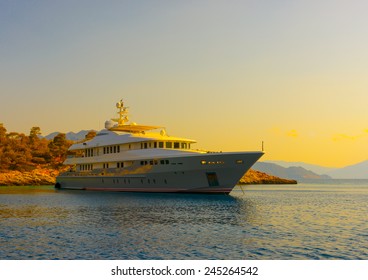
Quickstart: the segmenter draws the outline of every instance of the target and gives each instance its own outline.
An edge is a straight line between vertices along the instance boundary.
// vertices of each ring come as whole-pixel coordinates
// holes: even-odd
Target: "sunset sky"
[[[196,148],[227,151],[260,150],[264,140],[266,153],[262,160],[302,161],[327,166],[340,167],[368,160],[368,0],[277,1],[267,0],[219,1],[214,0],[202,1],[93,1],[89,0],[37,1],[28,0],[24,1],[0,0],[0,122],[10,131],[29,133],[31,126],[39,126],[44,135],[56,131],[64,132],[103,128],[104,121],[115,116],[115,103],[123,97],[130,109],[130,119],[137,123],[166,126],[168,134],[197,139]]]

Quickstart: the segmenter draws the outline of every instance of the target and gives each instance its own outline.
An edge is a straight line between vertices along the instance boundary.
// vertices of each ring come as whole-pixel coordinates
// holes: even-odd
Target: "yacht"
[[[142,125],[128,122],[128,107],[124,107],[124,103],[121,99],[116,105],[119,117],[105,122],[105,129],[99,131],[93,139],[73,144],[69,149],[69,155],[63,164],[71,166],[69,170],[62,173],[57,177],[55,187],[61,189],[87,190],[100,191],[185,193],[209,193],[226,194],[230,193],[239,180],[262,155],[264,151],[242,152],[211,152],[194,149],[195,140],[168,135],[163,127]]]

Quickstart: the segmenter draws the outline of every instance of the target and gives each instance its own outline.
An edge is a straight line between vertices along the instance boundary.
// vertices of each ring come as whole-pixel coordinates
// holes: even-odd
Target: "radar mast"
[[[124,107],[124,103],[122,98],[120,101],[116,103],[116,108],[120,110],[116,113],[119,115],[119,118],[112,118],[111,120],[115,122],[117,122],[117,124],[112,124],[111,126],[107,127],[106,128],[111,131],[118,131],[134,133],[141,133],[148,130],[152,130],[154,129],[161,128],[160,126],[156,126],[138,125],[135,123],[125,124],[129,121],[128,114],[128,107]]]
[[[128,114],[128,107],[126,107],[125,108],[124,103],[122,98],[120,101],[116,103],[116,107],[120,110],[117,112],[119,116],[120,117],[116,119],[112,119],[113,121],[118,122],[118,125],[121,126],[125,124],[125,123],[129,121]]]

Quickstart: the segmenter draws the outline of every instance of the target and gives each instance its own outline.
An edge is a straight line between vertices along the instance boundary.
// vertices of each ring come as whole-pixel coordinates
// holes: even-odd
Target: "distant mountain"
[[[59,134],[61,132],[54,132],[52,133],[51,133],[45,136],[41,136],[39,137],[46,138],[48,140],[52,140],[55,136]]]
[[[66,139],[74,141],[78,141],[84,139],[86,135],[90,130],[82,130],[76,133],[72,132],[70,132],[66,133]],[[59,134],[61,132],[54,132],[49,134],[44,137],[45,138],[49,140],[52,140],[55,136]],[[95,131],[94,129],[93,131]]]
[[[317,174],[327,174],[327,173],[337,169],[337,168],[321,166],[319,165],[310,164],[302,162],[297,162],[277,161],[273,161],[269,160],[267,161],[263,161],[269,163],[273,163],[281,166],[286,168],[291,167],[301,167],[307,170],[309,170]]]
[[[345,168],[340,168],[327,173],[327,175],[331,176],[332,178],[339,179],[368,179],[368,160],[367,160],[357,164],[344,167]]]
[[[273,163],[265,162],[256,162],[258,163],[254,164],[252,168],[259,171],[264,172],[271,175],[283,178],[298,180],[309,179],[330,179],[332,178],[326,175],[320,175],[313,172],[302,167],[298,166],[298,167],[294,166],[288,167],[287,168]]]

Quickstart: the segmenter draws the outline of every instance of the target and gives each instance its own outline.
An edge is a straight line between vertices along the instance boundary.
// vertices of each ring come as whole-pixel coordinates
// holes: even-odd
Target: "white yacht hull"
[[[56,188],[67,189],[101,191],[136,192],[186,193],[211,193],[228,194],[234,187],[240,179],[263,154],[263,152],[236,152],[234,153],[217,153],[199,154],[176,157],[169,157],[170,163],[165,165],[157,164],[163,159],[158,159],[153,163],[142,166],[141,161],[136,161],[130,168],[101,170],[97,172],[82,173],[66,172],[57,177]]]

